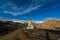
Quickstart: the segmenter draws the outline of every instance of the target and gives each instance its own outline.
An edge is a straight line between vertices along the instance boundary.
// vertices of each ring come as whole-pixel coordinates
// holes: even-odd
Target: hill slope
[[[38,26],[36,28],[48,29],[60,29],[60,20],[45,20],[44,23],[39,24],[35,25]]]

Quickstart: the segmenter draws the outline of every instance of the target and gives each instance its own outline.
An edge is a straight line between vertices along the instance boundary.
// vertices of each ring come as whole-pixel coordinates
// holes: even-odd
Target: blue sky
[[[26,21],[30,19],[32,19],[34,21],[41,21],[47,18],[60,18],[60,0],[0,0],[0,20],[13,20],[11,19],[16,20],[26,20]]]

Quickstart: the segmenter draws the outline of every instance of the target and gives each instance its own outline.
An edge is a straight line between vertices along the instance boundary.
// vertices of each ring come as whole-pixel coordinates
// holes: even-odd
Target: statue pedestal
[[[32,26],[29,27],[28,25],[27,29],[34,29],[34,27]]]

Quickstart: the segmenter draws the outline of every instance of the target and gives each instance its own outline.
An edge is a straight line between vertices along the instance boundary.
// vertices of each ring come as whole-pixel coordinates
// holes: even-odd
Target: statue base
[[[27,29],[34,29],[34,27],[27,27]]]

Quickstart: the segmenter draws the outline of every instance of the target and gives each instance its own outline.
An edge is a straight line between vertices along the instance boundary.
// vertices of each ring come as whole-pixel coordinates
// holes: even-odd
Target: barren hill
[[[26,26],[25,25],[25,24],[15,22],[9,21],[0,21],[0,35],[3,35],[10,32],[14,31],[18,29],[20,29]]]
[[[60,20],[45,20],[44,23],[41,23],[34,26],[38,26],[36,28],[48,29],[60,29]]]

